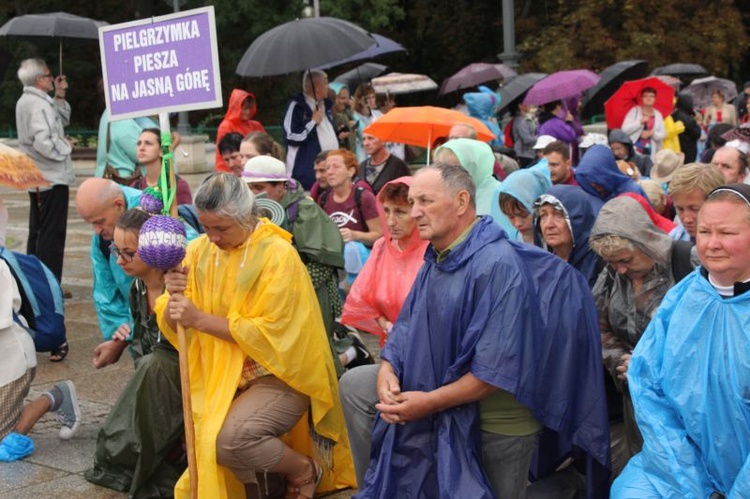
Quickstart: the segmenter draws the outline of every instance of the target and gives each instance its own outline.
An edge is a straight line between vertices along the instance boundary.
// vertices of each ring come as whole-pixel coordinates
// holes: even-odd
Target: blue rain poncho
[[[506,225],[510,225],[510,221],[502,211],[499,203],[499,196],[504,193],[509,195],[515,198],[526,208],[529,213],[533,213],[533,206],[534,200],[552,186],[547,159],[543,158],[539,163],[527,169],[523,169],[512,172],[497,188],[497,193],[492,196],[498,200],[492,207],[490,214],[495,221],[502,220],[506,221],[500,224],[504,229]],[[517,230],[515,240],[522,241],[522,236]],[[509,232],[509,237],[513,238],[513,233]]]
[[[599,197],[605,202],[625,192],[631,192],[648,199],[642,188],[629,177],[621,172],[618,167],[613,153],[607,146],[595,145],[588,149],[575,170],[574,175],[580,187],[590,194]],[[602,188],[605,193],[599,193],[592,184],[596,184]]]
[[[545,426],[545,437],[540,445],[535,477],[545,476],[569,454],[587,453],[591,483],[608,485],[609,433],[601,370],[601,350],[593,300],[583,277],[560,259],[533,246],[508,241],[504,232],[488,217],[481,217],[470,234],[438,264],[434,248],[429,247],[422,266],[381,356],[392,364],[402,391],[429,391],[453,382],[470,372],[482,381],[513,394],[519,402],[531,409],[539,422]],[[391,499],[395,497],[490,498],[494,495],[481,467],[478,403],[454,407],[402,425],[391,425],[377,417],[373,430],[372,459],[365,478],[365,485],[357,497]]]
[[[699,269],[690,274],[668,293],[634,351],[628,371],[628,381],[638,424],[644,439],[643,450],[632,458],[612,488],[612,498],[707,498],[716,490],[731,499],[750,497],[750,353],[747,347],[750,342],[750,293],[728,298],[720,296]]]

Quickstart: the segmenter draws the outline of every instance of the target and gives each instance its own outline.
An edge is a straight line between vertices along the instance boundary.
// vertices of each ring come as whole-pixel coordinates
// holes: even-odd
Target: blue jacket
[[[300,93],[291,97],[287,106],[282,123],[287,147],[288,162],[293,157],[293,165],[288,164],[287,168],[292,167],[292,177],[299,181],[307,191],[315,184],[314,165],[315,158],[321,151],[316,124],[312,119],[313,110],[308,105],[305,100],[304,94]],[[331,100],[325,99],[326,117],[333,125],[332,104]]]
[[[750,292],[723,299],[708,281],[701,269],[697,269],[668,292],[633,353],[628,370],[628,384],[639,428],[644,438],[643,450],[631,459],[611,490],[613,498],[647,497],[662,498],[708,498],[715,490],[730,499],[750,497],[750,363]]]
[[[608,147],[601,145],[594,145],[588,149],[574,173],[576,180],[581,188],[588,193],[601,199],[607,201],[625,192],[632,192],[648,199],[644,191],[629,177],[621,172],[618,167],[612,151]],[[604,193],[598,192],[592,184],[596,184],[603,189]]]
[[[540,453],[550,461],[537,463],[535,476],[542,477],[554,470],[554,463],[578,449],[593,455],[603,470],[609,465],[609,433],[604,396],[599,334],[594,303],[583,277],[559,259],[530,245],[511,242],[490,217],[481,217],[468,236],[439,264],[434,248],[429,247],[423,264],[381,356],[392,364],[403,391],[429,391],[453,382],[469,372],[482,381],[514,394],[519,402],[529,407],[548,432]],[[473,403],[452,408],[403,425],[390,425],[377,417],[374,425],[372,458],[359,497],[459,497],[488,498],[495,497],[481,467],[478,403]],[[592,463],[591,476],[601,478]],[[571,295],[581,299],[568,300]]]
[[[108,249],[109,242],[104,240],[96,233],[92,239],[90,255],[92,261],[93,281],[93,299],[98,318],[101,334],[105,340],[109,340],[120,325],[127,323],[133,328],[133,324],[129,301],[129,296],[133,278],[127,275],[117,263],[117,257],[111,254]],[[140,203],[141,191],[127,186],[119,186],[125,198],[127,209],[138,207]],[[197,237],[197,233],[189,224],[185,223],[188,242]]]

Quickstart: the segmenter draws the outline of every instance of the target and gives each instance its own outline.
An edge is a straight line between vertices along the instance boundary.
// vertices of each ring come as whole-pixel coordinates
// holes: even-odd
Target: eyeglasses
[[[131,263],[136,255],[136,252],[130,252],[121,250],[116,247],[116,245],[112,244],[109,247],[110,253],[117,258],[121,257],[127,263]]]
[[[52,74],[50,73],[46,73],[48,74],[39,75],[38,78],[52,78]]]

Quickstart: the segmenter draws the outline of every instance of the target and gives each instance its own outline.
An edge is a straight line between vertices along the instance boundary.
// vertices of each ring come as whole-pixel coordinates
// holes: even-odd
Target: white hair
[[[257,221],[257,208],[254,201],[254,196],[245,183],[234,175],[226,173],[215,173],[206,178],[201,184],[195,193],[194,204],[197,210],[216,214],[233,220],[244,229],[251,229]]]
[[[303,74],[302,84],[303,92],[307,92],[312,89],[311,81],[316,81],[323,78],[327,78],[327,74],[323,71],[319,70],[313,70],[309,71],[305,71]]]
[[[18,78],[24,86],[34,86],[36,82],[37,77],[44,75],[48,65],[41,59],[37,58],[31,58],[22,61],[17,73]]]

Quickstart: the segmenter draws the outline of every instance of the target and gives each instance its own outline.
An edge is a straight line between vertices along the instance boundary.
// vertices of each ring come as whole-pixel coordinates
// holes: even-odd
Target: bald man
[[[93,297],[101,333],[105,341],[95,348],[93,364],[98,368],[117,362],[128,343],[110,339],[118,327],[127,323],[132,329],[132,318],[129,305],[129,293],[133,278],[127,275],[117,263],[117,258],[110,252],[109,247],[112,241],[115,223],[121,214],[128,209],[139,206],[141,191],[120,185],[109,179],[97,178],[89,178],[82,183],[76,195],[76,208],[79,214],[85,221],[93,226],[95,232],[92,241],[90,253],[94,280],[93,287]]]
[[[460,138],[467,138],[477,140],[477,133],[474,127],[468,124],[460,123],[455,125],[450,129],[449,134],[449,140]]]

